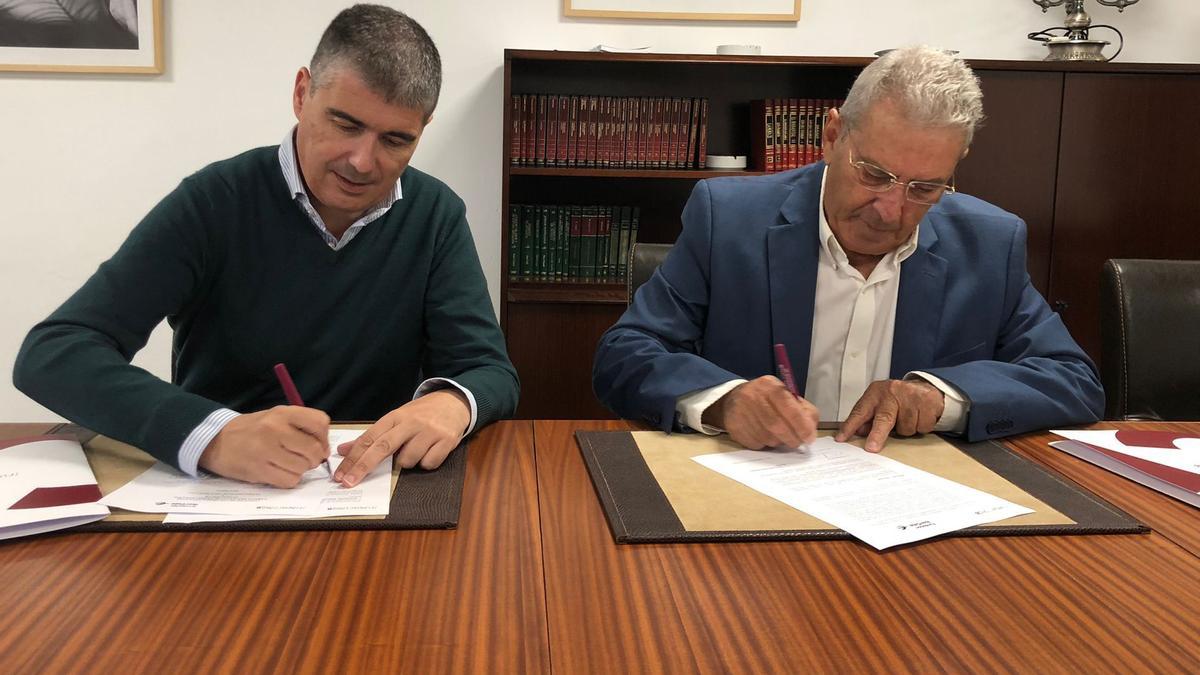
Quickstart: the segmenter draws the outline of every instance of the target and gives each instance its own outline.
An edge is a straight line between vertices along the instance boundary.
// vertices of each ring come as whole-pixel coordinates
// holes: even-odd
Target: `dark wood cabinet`
[[[1028,224],[1028,266],[1034,284],[1062,314],[1073,335],[1094,358],[1099,357],[1098,284],[1102,261],[1112,257],[1200,258],[1200,217],[1184,206],[1200,176],[1200,66],[1140,64],[1050,64],[1039,62],[971,61],[983,87],[986,119],[956,177],[960,189],[1022,216]],[[730,56],[506,50],[504,67],[503,250],[500,306],[509,352],[523,382],[519,418],[593,418],[612,416],[594,399],[590,379],[592,356],[598,336],[621,315],[625,301],[624,283],[572,283],[513,281],[508,273],[509,204],[627,204],[641,207],[639,241],[673,242],[679,231],[681,209],[697,179],[756,173],[703,170],[626,170],[510,166],[508,152],[511,141],[510,95],[517,94],[708,97],[708,153],[746,155],[750,145],[749,101],[769,97],[842,98],[868,59],[837,57]]]

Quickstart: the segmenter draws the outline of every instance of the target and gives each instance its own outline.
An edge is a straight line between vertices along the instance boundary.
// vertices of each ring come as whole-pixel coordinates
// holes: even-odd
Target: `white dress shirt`
[[[804,397],[817,408],[822,421],[843,421],[872,382],[889,379],[901,265],[917,248],[919,225],[902,246],[884,256],[866,278],[853,266],[830,228],[822,206],[818,215],[820,239],[811,344]],[[711,388],[685,394],[678,399],[676,409],[682,423],[695,430],[711,434],[723,431],[701,422],[703,411],[745,380],[736,379]],[[931,383],[945,394],[945,408],[935,427],[936,431],[962,432],[969,404],[960,392],[939,378],[919,370],[906,375],[906,379],[918,377]],[[825,178],[823,173],[819,203],[824,204]]]

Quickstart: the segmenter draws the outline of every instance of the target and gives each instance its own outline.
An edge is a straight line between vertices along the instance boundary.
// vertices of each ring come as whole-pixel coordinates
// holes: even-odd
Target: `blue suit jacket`
[[[786,344],[798,385],[805,385],[810,349],[819,246],[818,211],[823,163],[773,176],[700,180],[684,209],[682,233],[660,269],[640,288],[624,316],[600,339],[593,370],[594,389],[602,402],[622,417],[644,419],[666,431],[674,426],[678,396],[738,378],[751,379],[774,372],[773,343]],[[1026,226],[1018,217],[970,196],[950,193],[921,220],[917,251],[902,263],[890,375],[897,380],[914,369],[929,372],[956,386],[971,402],[965,435],[972,440],[1097,420],[1103,408],[1103,393],[1094,365],[1032,285],[1026,267]]]

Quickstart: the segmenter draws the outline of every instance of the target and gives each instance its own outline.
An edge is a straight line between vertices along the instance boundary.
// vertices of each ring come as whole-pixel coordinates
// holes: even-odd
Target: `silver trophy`
[[[1043,42],[1049,50],[1044,60],[1049,61],[1110,61],[1118,55],[1123,47],[1123,36],[1114,26],[1102,24],[1092,25],[1090,17],[1084,9],[1084,0],[1031,0],[1042,8],[1044,14],[1049,8],[1065,4],[1066,18],[1065,24],[1028,34],[1029,39]],[[1089,38],[1089,29],[1107,29],[1115,32],[1120,41],[1117,51],[1112,57],[1104,57],[1103,50],[1110,41]],[[1104,6],[1117,7],[1121,13],[1129,5],[1135,4],[1139,0],[1095,0]]]

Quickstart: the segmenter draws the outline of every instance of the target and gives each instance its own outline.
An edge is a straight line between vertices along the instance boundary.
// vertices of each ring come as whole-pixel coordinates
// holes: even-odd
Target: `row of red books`
[[[679,97],[619,97],[586,95],[516,94],[511,97],[509,116],[511,126],[510,162],[511,166],[550,167],[587,167],[621,169],[683,169],[704,167],[707,154],[707,133],[708,99]]]
[[[822,134],[829,109],[840,105],[843,101],[828,99],[771,98],[750,101],[751,137],[750,167],[757,171],[775,172],[797,168],[823,159]]]

